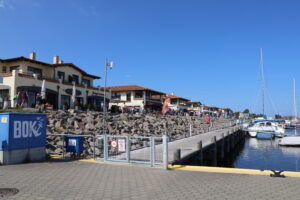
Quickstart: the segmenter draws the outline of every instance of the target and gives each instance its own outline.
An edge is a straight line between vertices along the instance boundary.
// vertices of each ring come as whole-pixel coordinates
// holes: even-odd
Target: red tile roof
[[[165,93],[154,90],[147,88],[135,85],[127,85],[123,86],[115,86],[107,87],[113,92],[131,91],[148,91],[163,95],[165,95]]]
[[[176,99],[180,99],[184,101],[189,101],[191,100],[181,97],[170,94],[169,94],[165,97],[167,98]]]
[[[0,62],[5,63],[20,61],[25,61],[42,65],[52,67],[69,66],[79,71],[84,75],[95,79],[100,79],[100,77],[98,76],[92,75],[87,73],[83,70],[74,64],[72,63],[53,64],[51,64],[35,60],[33,60],[22,56],[20,57],[13,58],[7,59],[0,59]]]

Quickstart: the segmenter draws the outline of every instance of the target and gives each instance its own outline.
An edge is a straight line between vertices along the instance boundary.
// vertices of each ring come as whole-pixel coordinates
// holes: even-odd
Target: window
[[[70,105],[70,96],[65,95],[61,95],[61,108],[63,105],[66,106],[67,109]]]
[[[27,73],[31,75],[36,74],[40,77],[42,76],[42,70],[40,69],[28,66]]]
[[[151,93],[150,92],[146,92],[146,97],[148,100],[151,96]]]
[[[76,103],[82,106],[83,104],[83,98],[81,97],[77,97],[76,99]]]
[[[129,101],[131,101],[131,92],[127,92],[126,96],[126,100]]]
[[[136,91],[135,94],[135,96],[133,97],[138,98],[143,98],[143,92],[141,91]]]
[[[177,104],[177,99],[171,99],[171,104]]]
[[[82,80],[82,84],[89,86],[87,87],[91,86],[90,81],[91,80],[83,79]]]
[[[120,100],[121,98],[121,96],[119,92],[112,92],[112,99],[115,100]]]
[[[12,66],[9,68],[10,70],[11,73],[13,70],[19,70],[21,68],[18,66]]]
[[[79,82],[79,77],[76,75],[72,75],[72,81],[74,81],[77,85]]]
[[[65,73],[60,71],[58,71],[58,75],[57,73],[58,77],[58,79],[61,79],[64,83],[65,79]]]
[[[6,66],[3,66],[2,69],[2,73],[6,73]]]

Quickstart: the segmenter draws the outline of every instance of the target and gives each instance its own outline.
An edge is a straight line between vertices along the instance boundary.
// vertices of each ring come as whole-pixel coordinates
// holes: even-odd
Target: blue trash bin
[[[82,153],[83,151],[83,137],[77,136],[66,136],[66,152],[78,153]]]

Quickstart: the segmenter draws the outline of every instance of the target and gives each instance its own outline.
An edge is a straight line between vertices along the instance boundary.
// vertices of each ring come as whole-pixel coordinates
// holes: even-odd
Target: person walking
[[[42,108],[41,107],[42,102],[42,98],[40,94],[41,93],[37,93],[36,98],[36,104],[35,108],[38,109]]]
[[[22,106],[26,107],[26,108],[30,107],[28,106],[29,102],[29,96],[26,90],[23,94],[23,101]]]
[[[23,102],[23,95],[21,91],[19,89],[18,94],[18,98],[17,102],[19,107],[22,108]]]

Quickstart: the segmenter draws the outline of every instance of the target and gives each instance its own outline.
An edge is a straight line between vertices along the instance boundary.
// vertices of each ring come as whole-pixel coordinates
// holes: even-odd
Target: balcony
[[[35,74],[20,72],[19,71],[18,76],[28,78],[42,80],[40,81],[44,80],[48,82],[51,82],[59,84],[60,83],[66,85],[74,86],[73,85],[73,83],[65,81],[63,81],[60,79],[56,77],[56,78],[51,77],[47,76],[42,76]],[[77,87],[86,88],[88,89],[104,91],[102,88],[100,89],[96,87],[84,85],[85,84],[76,84],[75,86]],[[1,77],[1,73],[0,75]]]

